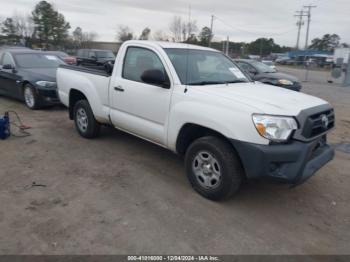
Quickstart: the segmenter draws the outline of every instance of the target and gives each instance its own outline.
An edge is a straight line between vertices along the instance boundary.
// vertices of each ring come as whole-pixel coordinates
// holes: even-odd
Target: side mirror
[[[104,68],[107,73],[111,75],[113,71],[114,67],[114,62],[110,62],[112,61],[108,62],[104,64]]]
[[[146,83],[149,84],[160,86],[164,88],[169,89],[170,88],[170,84],[166,76],[163,71],[159,70],[148,70],[144,71],[141,77],[141,80]]]
[[[92,61],[93,60],[97,60],[97,57],[95,56],[91,56]]]
[[[6,64],[4,65],[3,65],[2,69],[7,70],[11,70],[15,69],[14,66],[13,66],[10,64]]]

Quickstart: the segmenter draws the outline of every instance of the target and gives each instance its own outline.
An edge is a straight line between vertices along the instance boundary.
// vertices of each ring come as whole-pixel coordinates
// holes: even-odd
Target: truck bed
[[[80,66],[68,65],[60,65],[59,68],[62,68],[76,71],[81,72],[92,74],[108,77],[112,76],[103,70],[101,70],[90,68]]]
[[[61,101],[64,105],[68,107],[70,106],[69,101],[70,93],[73,89],[73,92],[78,91],[85,95],[89,102],[96,118],[102,123],[108,123],[109,119],[108,117],[109,109],[109,85],[111,77],[109,74],[103,71],[76,66],[63,65],[58,68],[57,73],[58,94]]]

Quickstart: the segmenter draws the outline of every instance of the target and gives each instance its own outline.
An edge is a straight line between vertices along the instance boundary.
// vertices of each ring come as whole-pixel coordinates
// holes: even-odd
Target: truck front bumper
[[[243,142],[235,140],[231,140],[240,157],[247,176],[248,178],[271,177],[288,183],[297,185],[302,183],[312,176],[321,168],[334,158],[335,152],[326,142],[326,137],[324,137],[308,143],[305,143],[297,141],[293,141],[288,144],[260,145]]]

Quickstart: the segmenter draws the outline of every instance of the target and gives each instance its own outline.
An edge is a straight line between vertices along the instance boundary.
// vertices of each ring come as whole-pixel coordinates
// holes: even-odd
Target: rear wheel
[[[88,139],[94,138],[98,136],[100,131],[100,125],[96,120],[93,113],[91,108],[87,100],[79,100],[74,106],[74,120],[76,128],[80,135],[85,138],[90,138]]]
[[[186,172],[189,180],[193,188],[200,194],[206,198],[217,201],[228,198],[238,191],[244,177],[244,173],[239,159],[232,146],[222,139],[215,137],[204,137],[197,140],[191,145],[187,151],[185,159]]]
[[[40,101],[39,97],[34,88],[34,87],[29,84],[28,84],[26,85],[25,86],[23,92],[24,101],[27,107],[30,109],[34,110],[40,108]]]

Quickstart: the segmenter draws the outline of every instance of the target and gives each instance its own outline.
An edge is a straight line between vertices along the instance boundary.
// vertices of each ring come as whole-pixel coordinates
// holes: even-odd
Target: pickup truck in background
[[[115,56],[112,51],[108,50],[90,49],[79,49],[77,53],[76,64],[79,66],[87,67],[88,68],[100,70],[106,70],[106,63],[108,67],[108,62],[113,61],[115,60]]]
[[[98,136],[101,125],[110,125],[168,149],[184,157],[187,176],[194,189],[203,196],[212,200],[220,200],[230,196],[238,191],[242,182],[246,178],[270,177],[292,184],[300,184],[309,178],[324,165],[333,159],[334,151],[327,143],[327,134],[334,126],[335,121],[334,110],[326,101],[304,94],[252,81],[233,61],[220,52],[212,49],[184,44],[143,41],[129,41],[124,43],[120,49],[111,75],[100,71],[78,67],[63,65],[57,71],[58,92],[62,103],[69,108],[69,116],[74,122],[77,130],[83,138],[94,138]]]

